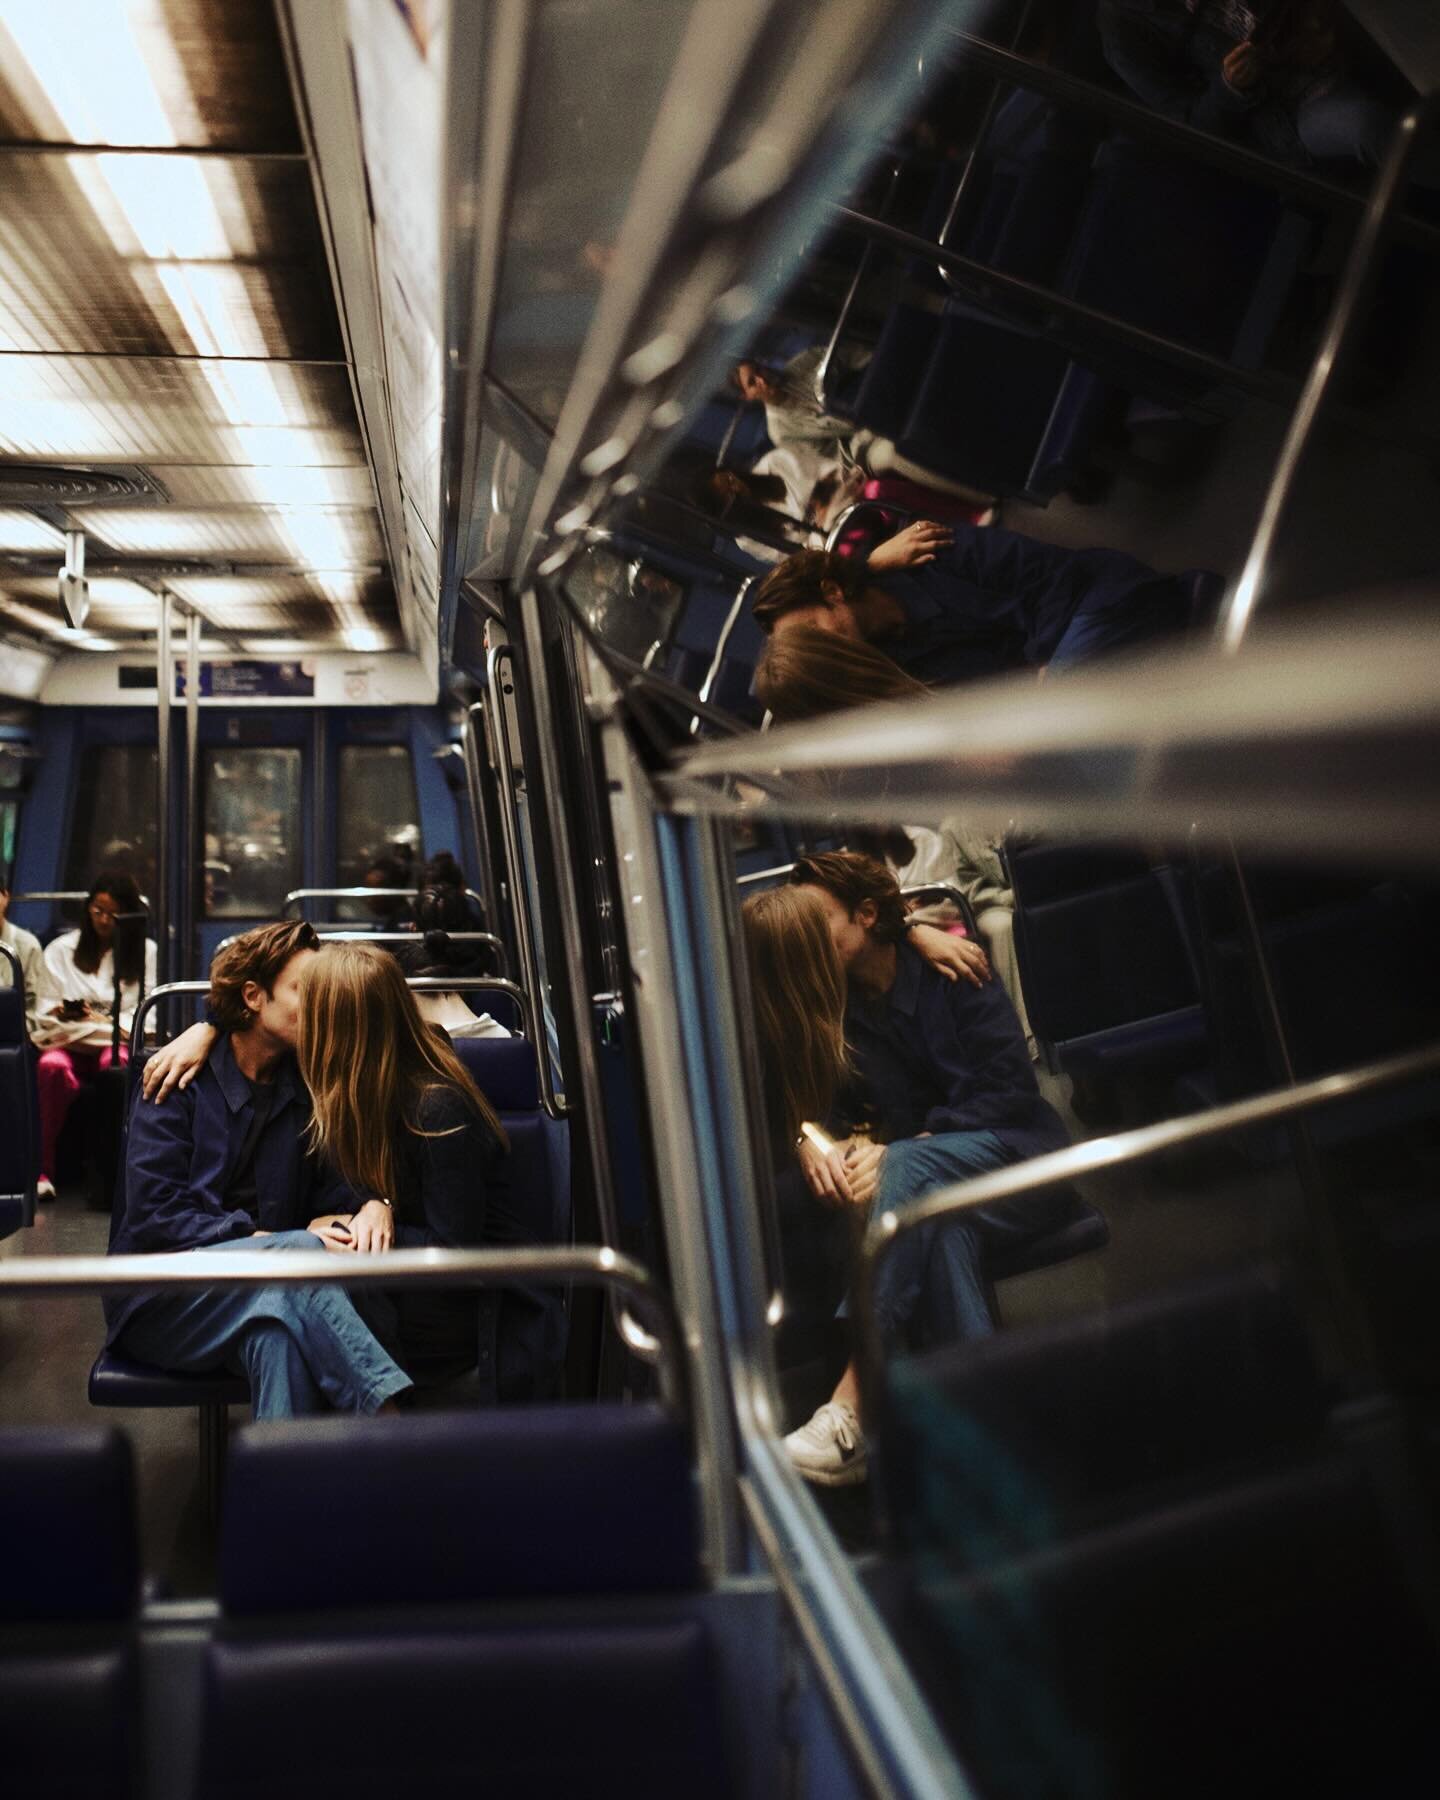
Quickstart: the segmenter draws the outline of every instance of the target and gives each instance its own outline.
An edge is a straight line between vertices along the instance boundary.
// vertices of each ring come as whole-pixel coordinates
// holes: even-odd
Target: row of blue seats
[[[1109,141],[1035,95],[1013,90],[998,108],[968,170],[965,194],[947,235],[949,248],[1003,274],[1039,285],[1110,318],[1252,371],[1263,366],[1315,233],[1314,220],[1262,187],[1120,138]],[[910,258],[911,298],[892,308],[860,378],[827,397],[828,408],[887,438],[917,462],[979,489],[1044,503],[1074,480],[1099,442],[1121,425],[1137,397],[1153,407],[1216,415],[1232,408],[1234,391],[1143,350],[1118,345],[1097,328],[1073,322],[1058,339],[1041,333],[1006,293],[965,278],[954,293],[931,260]],[[955,197],[956,165],[944,164],[922,214],[918,234],[937,239]]]
[[[904,1645],[981,1790],[993,1796],[1063,1793],[1200,1796],[1223,1792],[1404,1793],[1429,1787],[1440,1764],[1436,1643],[1426,1621],[1427,1585],[1396,1522],[1428,1510],[1422,1484],[1395,1483],[1417,1422],[1377,1401],[1349,1408],[1323,1377],[1293,1292],[1276,1274],[1221,1275],[1094,1314],[891,1365],[877,1464],[898,1556],[889,1598]]]
[[[685,1428],[655,1407],[598,1404],[376,1421],[342,1419],[249,1429],[238,1436],[229,1467],[219,1559],[220,1620],[202,1632],[203,1677],[195,1683],[143,1656],[134,1480],[130,1443],[114,1429],[0,1432],[0,1542],[24,1547],[0,1588],[0,1730],[10,1791],[86,1799],[165,1789],[215,1800],[259,1792],[315,1800],[486,1789],[524,1795],[730,1796],[771,1792],[757,1772],[773,1695],[736,1689],[773,1678],[747,1630],[754,1673],[726,1651],[722,1596],[704,1592],[693,1472]]]

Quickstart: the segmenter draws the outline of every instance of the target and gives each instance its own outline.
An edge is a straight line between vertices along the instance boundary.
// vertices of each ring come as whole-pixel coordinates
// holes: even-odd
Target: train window
[[[92,746],[83,751],[62,885],[68,889],[86,889],[98,870],[114,870],[132,875],[143,894],[155,893],[155,834],[156,750],[152,744]]]
[[[10,871],[13,867],[18,821],[19,806],[17,801],[10,799],[0,802],[0,871]]]
[[[410,748],[404,745],[350,745],[341,746],[339,761],[339,795],[336,850],[338,879],[342,885],[359,885],[382,858],[391,858],[412,872],[418,859],[420,840],[417,797]],[[408,878],[375,885],[414,885]]]
[[[300,831],[301,753],[298,748],[239,748],[228,746],[206,750],[203,769],[206,895],[206,918],[252,918],[279,915],[287,892],[300,883],[302,875]]]

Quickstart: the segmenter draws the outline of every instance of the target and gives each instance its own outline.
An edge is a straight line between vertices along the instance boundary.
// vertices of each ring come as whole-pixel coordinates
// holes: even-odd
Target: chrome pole
[[[173,662],[171,650],[173,599],[166,590],[160,593],[156,656],[157,692],[156,706],[157,758],[156,764],[155,895],[152,923],[157,945],[157,982],[166,983],[171,971],[171,846],[170,813],[171,760],[171,711],[173,684]]]
[[[199,926],[204,910],[204,833],[200,810],[199,745],[200,644],[201,619],[194,611],[187,614],[185,658],[186,696],[185,828],[184,832],[185,864],[182,885],[182,953],[179,965],[185,976],[192,977],[199,973]]]

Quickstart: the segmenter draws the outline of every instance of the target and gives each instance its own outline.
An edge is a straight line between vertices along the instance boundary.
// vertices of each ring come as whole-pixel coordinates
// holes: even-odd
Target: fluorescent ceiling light
[[[121,0],[0,0],[0,21],[37,80],[60,123],[75,141],[87,143],[170,146],[178,142],[133,27],[150,8]]]
[[[384,648],[387,640],[384,634],[370,627],[347,628],[343,633],[343,639],[347,648],[360,652],[378,651]]]
[[[240,640],[246,651],[262,655],[289,657],[312,653],[321,646],[313,639],[269,637],[245,637]]]
[[[0,508],[0,550],[20,554],[42,554],[53,550],[63,552],[64,546],[63,534],[45,520],[26,510]]]

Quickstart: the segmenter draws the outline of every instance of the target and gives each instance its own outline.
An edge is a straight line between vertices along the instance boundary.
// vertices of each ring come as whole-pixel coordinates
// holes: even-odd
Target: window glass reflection
[[[205,917],[210,918],[256,918],[279,914],[288,891],[301,884],[302,871],[300,812],[301,753],[298,748],[226,748],[206,750],[203,767],[205,850]]]

